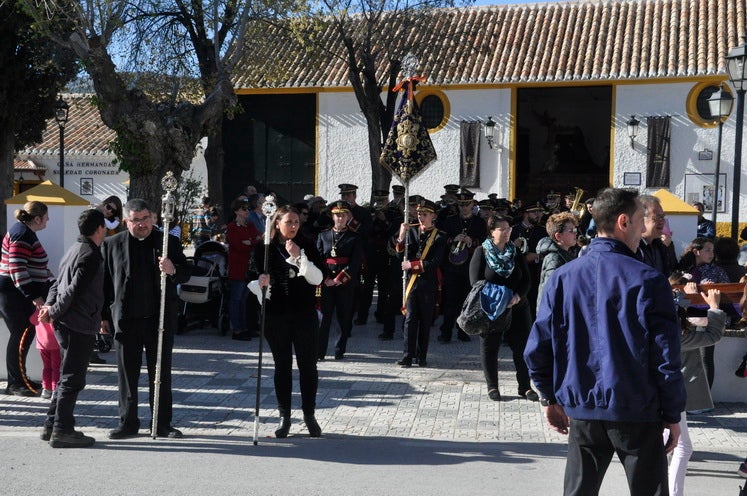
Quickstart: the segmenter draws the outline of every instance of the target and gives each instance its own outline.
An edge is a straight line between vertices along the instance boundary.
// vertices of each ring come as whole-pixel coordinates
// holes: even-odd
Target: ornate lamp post
[[[55,120],[59,127],[60,156],[59,169],[60,178],[59,179],[59,185],[64,188],[64,137],[65,127],[68,121],[68,117],[69,105],[63,100],[61,94],[55,104]]]
[[[724,88],[723,83],[718,91],[713,93],[708,100],[709,107],[712,117],[718,121],[718,139],[715,172],[715,187],[713,201],[712,222],[716,224],[719,196],[719,183],[723,124],[724,120],[723,117],[727,117],[731,112],[733,103],[733,97]]]
[[[737,97],[735,140],[734,171],[732,195],[732,212],[731,237],[737,239],[739,220],[740,186],[741,180],[742,140],[743,133],[745,92],[747,91],[747,46],[744,41],[740,45],[732,49],[725,58],[732,88],[736,91]]]
[[[635,139],[639,133],[640,124],[639,120],[635,118],[635,115],[631,115],[631,117],[626,123],[628,135],[630,139],[631,148],[635,148]]]
[[[494,135],[496,124],[495,120],[494,122],[491,115],[484,124],[484,134],[490,148],[492,149],[494,146]]]

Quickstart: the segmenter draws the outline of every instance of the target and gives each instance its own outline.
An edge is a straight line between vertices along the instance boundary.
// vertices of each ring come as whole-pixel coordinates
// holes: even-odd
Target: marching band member
[[[360,236],[347,227],[352,217],[350,204],[345,201],[338,201],[331,205],[331,212],[334,223],[334,227],[320,233],[317,239],[317,248],[325,262],[323,269],[325,276],[321,289],[321,303],[322,319],[319,336],[318,360],[324,360],[327,350],[332,317],[336,310],[341,333],[335,344],[334,356],[337,361],[343,359],[346,348],[347,340],[352,328],[354,298],[362,262],[362,245]]]
[[[449,251],[444,264],[444,287],[443,296],[444,316],[438,341],[445,344],[451,341],[453,328],[464,301],[471,288],[469,277],[469,262],[473,252],[487,236],[485,221],[473,213],[474,199],[474,193],[464,189],[457,195],[459,214],[447,218],[443,225],[443,229],[447,235],[447,243]],[[458,328],[457,338],[462,341],[470,341],[470,336]]]
[[[437,208],[433,202],[423,199],[417,203],[417,216],[419,225],[411,228],[406,222],[401,225],[396,241],[396,252],[404,253],[406,243],[408,247],[408,257],[401,263],[402,270],[408,271],[408,280],[406,292],[406,304],[404,346],[403,358],[396,363],[402,367],[410,368],[416,358],[420,367],[426,367],[430,328],[434,319],[434,314],[439,283],[439,272],[446,249],[446,235],[434,226]]]

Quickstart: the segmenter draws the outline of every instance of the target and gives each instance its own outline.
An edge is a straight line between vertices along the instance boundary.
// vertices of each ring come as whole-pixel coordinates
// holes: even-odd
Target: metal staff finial
[[[272,195],[266,196],[261,208],[263,213],[269,221],[275,213],[277,209],[274,196]]]
[[[405,79],[411,78],[415,76],[418,68],[419,60],[414,54],[408,52],[403,58],[401,62],[402,73]]]

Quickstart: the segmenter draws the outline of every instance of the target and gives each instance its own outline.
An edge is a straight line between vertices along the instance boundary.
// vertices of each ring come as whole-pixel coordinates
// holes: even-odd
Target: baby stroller
[[[179,325],[177,333],[182,333],[191,328],[208,324],[217,328],[224,336],[230,327],[228,311],[227,284],[227,250],[224,245],[216,241],[208,241],[201,244],[196,248],[194,257],[187,257],[192,266],[192,274],[189,280],[178,287],[178,295],[180,299],[184,303],[179,318]]]

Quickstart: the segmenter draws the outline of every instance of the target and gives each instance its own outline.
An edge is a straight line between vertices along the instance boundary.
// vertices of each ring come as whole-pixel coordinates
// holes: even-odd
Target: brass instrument
[[[579,211],[579,205],[582,197],[585,192],[582,188],[577,187],[573,203],[570,210],[579,218],[583,215],[583,211]]]
[[[529,245],[528,241],[525,237],[521,236],[519,237],[518,237],[513,241],[518,250],[524,255],[528,253]]]
[[[448,257],[450,264],[458,266],[463,264],[470,259],[469,249],[471,246],[471,242],[464,240],[457,242],[454,246],[450,251]],[[466,235],[467,228],[464,228],[461,234]]]

